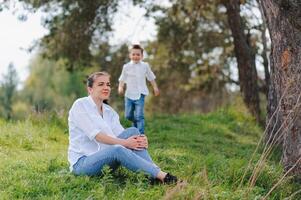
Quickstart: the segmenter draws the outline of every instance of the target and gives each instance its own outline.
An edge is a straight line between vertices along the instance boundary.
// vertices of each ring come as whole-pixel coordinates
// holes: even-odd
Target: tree
[[[152,109],[171,113],[196,110],[203,112],[207,112],[223,104],[221,100],[225,100],[226,92],[225,85],[230,81],[230,61],[232,56],[232,45],[230,41],[230,33],[227,28],[224,32],[226,22],[225,15],[214,3],[210,2],[191,0],[187,1],[181,0],[173,1],[171,8],[161,8],[164,15],[155,18],[158,26],[158,33],[157,40],[149,44],[146,49],[149,55],[149,60],[156,74],[158,83],[162,91],[166,91],[159,98],[155,98],[156,106]]]
[[[159,26],[158,40],[149,46],[159,48],[151,50],[151,56],[156,57],[150,62],[162,61],[155,70],[161,70],[158,79],[162,83],[167,95],[166,101],[162,101],[162,107],[168,108],[175,113],[180,108],[191,103],[201,104],[197,99],[203,99],[211,94],[219,94],[216,98],[208,99],[205,108],[214,99],[223,100],[226,84],[236,82],[230,79],[231,72],[230,67],[235,63],[231,33],[227,20],[227,14],[222,0],[208,0],[204,1],[194,0],[177,0],[172,2],[172,7],[167,9],[161,9],[167,15],[157,21]],[[120,4],[125,1],[119,0],[97,0],[93,1],[77,0],[72,1],[66,0],[51,0],[43,1],[17,0],[24,3],[30,9],[41,9],[49,14],[44,21],[44,25],[50,31],[41,41],[42,50],[47,57],[66,60],[66,65],[69,71],[85,68],[92,66],[94,58],[105,53],[95,54],[98,49],[111,50],[105,47],[111,28],[112,19]],[[239,77],[241,89],[246,103],[257,120],[259,115],[258,91],[257,90],[255,60],[250,59],[246,56],[241,56],[237,60],[240,73],[244,75]],[[255,54],[250,46],[242,45],[247,48],[242,51],[243,55],[251,54],[252,59],[255,59]],[[149,1],[143,2],[139,0],[130,0],[126,3],[133,2],[148,6],[153,3]],[[234,39],[234,47],[237,43],[240,39]],[[237,14],[235,19],[239,21],[239,13]],[[188,104],[183,99],[191,100]],[[108,56],[103,55],[102,60]],[[245,26],[240,27],[246,30]],[[250,38],[245,37],[241,40]]]
[[[193,98],[186,95],[197,92],[200,97],[202,92],[205,96],[209,96],[208,94],[222,94],[227,84],[239,84],[242,94],[245,103],[258,122],[260,121],[259,96],[258,78],[255,63],[256,56],[261,56],[265,54],[259,54],[258,40],[261,40],[259,28],[260,24],[255,24],[253,19],[251,20],[244,16],[240,8],[242,6],[248,6],[250,10],[257,6],[255,1],[233,1],[211,0],[202,1],[192,0],[178,0],[173,2],[172,7],[161,9],[166,16],[157,19],[158,29],[158,44],[152,45],[153,67],[159,66],[160,73],[158,78],[162,85],[166,84],[171,98],[166,98],[170,103],[169,108],[174,110],[182,107],[184,103]],[[236,62],[239,73],[239,81],[232,80],[232,69]],[[176,98],[176,92],[179,92],[181,98]],[[162,71],[167,73],[161,77]],[[225,99],[220,95],[217,99]],[[199,100],[204,100],[203,95]],[[183,98],[189,100],[182,101]],[[176,105],[175,108],[170,105]],[[162,62],[155,62],[159,60]],[[266,83],[262,81],[263,85]]]
[[[64,60],[60,60],[56,61],[45,59],[38,55],[33,59],[29,65],[30,74],[26,80],[25,80],[23,89],[20,91],[20,95],[24,100],[24,102],[28,103],[31,110],[36,112],[53,111],[58,111],[65,110],[69,109],[72,102],[77,98],[86,94],[85,86],[83,82],[85,77],[83,72],[75,71],[73,73],[69,73],[63,66],[65,66]]]
[[[252,44],[247,36],[244,31],[245,29],[243,22],[240,16],[240,0],[227,0],[224,4],[227,9],[227,17],[230,28],[233,36],[234,48],[238,66],[239,76],[240,89],[242,93],[244,101],[251,113],[256,118],[257,122],[260,122],[259,93],[257,79],[257,72],[255,62],[255,56],[256,54],[253,49]]]
[[[18,77],[17,72],[13,64],[11,63],[8,65],[7,72],[2,78],[3,80],[1,83],[1,87],[0,85],[1,90],[1,94],[0,98],[4,113],[3,113],[5,118],[9,120],[11,119],[12,115],[12,107],[14,94],[15,94],[18,83]]]
[[[65,111],[69,109],[72,103],[77,98],[87,95],[85,83],[87,76],[93,72],[98,71],[107,71],[111,74],[112,92],[112,97],[109,102],[112,106],[117,107],[121,110],[123,109],[123,102],[122,98],[117,96],[117,85],[122,66],[128,56],[128,49],[126,45],[116,49],[113,52],[108,44],[99,46],[99,50],[94,54],[91,67],[80,70],[76,70],[71,73],[65,68],[65,60],[61,59],[57,61],[50,60],[38,55],[32,59],[29,65],[29,75],[24,82],[24,87],[19,93],[20,99],[28,105],[29,110],[36,112],[53,111]]]
[[[301,2],[294,0],[260,0],[264,12],[271,38],[272,48],[270,57],[271,69],[271,82],[269,94],[268,109],[268,117],[267,121],[273,121],[268,128],[268,133],[271,137],[270,141],[275,141],[279,138],[283,137],[283,149],[282,160],[285,170],[300,179],[301,177],[301,116],[300,103],[301,89],[300,85],[301,79],[301,70],[300,66],[301,54]]]
[[[71,72],[77,69],[89,67],[93,56],[93,50],[97,49],[99,45],[108,41],[114,16],[118,9],[125,1],[119,0],[50,0],[43,1],[21,0],[14,0],[23,3],[25,8],[30,11],[35,11],[39,9],[48,14],[43,21],[43,26],[50,31],[40,40],[40,46],[44,56],[48,58],[57,60],[62,59],[66,59],[66,68]],[[129,0],[125,3],[135,3],[141,0]]]
[[[66,0],[49,0],[43,1],[21,0],[15,0],[10,4],[21,3],[29,12],[34,12],[39,9],[48,14],[42,21],[43,24],[49,31],[41,40],[38,44],[45,57],[56,60],[63,59],[67,61],[65,67],[71,72],[78,68],[83,68],[89,66],[92,55],[92,51],[93,47],[108,39],[108,33],[111,29],[111,25],[113,17],[112,13],[116,12],[119,0],[76,0],[72,1]],[[0,4],[0,10],[9,8],[10,2],[7,1]]]

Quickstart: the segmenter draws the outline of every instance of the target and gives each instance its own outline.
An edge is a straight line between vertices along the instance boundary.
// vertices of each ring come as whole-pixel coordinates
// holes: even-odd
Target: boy
[[[150,82],[153,88],[155,97],[159,95],[159,90],[155,81],[155,76],[150,68],[148,63],[142,61],[143,57],[143,48],[139,45],[134,45],[130,48],[129,57],[131,61],[123,66],[122,72],[119,78],[119,82],[118,91],[119,94],[123,94],[124,90],[124,86],[126,83],[125,102],[125,117],[129,120],[133,122],[133,126],[139,129],[140,133],[144,135],[144,100],[145,96],[149,94],[149,92],[146,83],[146,79]]]

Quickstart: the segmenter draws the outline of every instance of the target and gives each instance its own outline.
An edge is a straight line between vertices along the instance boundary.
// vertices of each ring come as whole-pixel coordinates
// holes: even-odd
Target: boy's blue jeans
[[[144,128],[145,124],[144,115],[144,103],[145,95],[141,94],[140,98],[137,100],[133,100],[126,97],[125,98],[125,117],[129,120],[133,122],[133,126],[137,128],[141,134],[144,134]]]
[[[121,165],[132,171],[141,171],[152,176],[154,178],[156,177],[160,170],[158,166],[154,164],[151,158],[146,149],[142,150],[132,150],[124,147],[120,145],[111,145],[111,146],[97,152],[91,155],[87,156],[82,156],[73,166],[73,173],[77,175],[86,175],[91,176],[96,175],[100,175],[102,170],[105,165],[107,165],[114,169]],[[125,139],[133,135],[139,135],[139,132],[137,128],[132,127],[124,130],[118,137],[119,138]]]

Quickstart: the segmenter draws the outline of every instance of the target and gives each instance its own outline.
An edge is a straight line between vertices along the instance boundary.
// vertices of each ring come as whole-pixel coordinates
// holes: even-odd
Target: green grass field
[[[149,185],[144,175],[134,173],[122,168],[111,174],[109,169],[105,168],[101,177],[95,177],[75,176],[69,173],[67,158],[68,136],[67,126],[65,117],[61,119],[52,115],[37,117],[30,117],[26,120],[21,122],[10,122],[0,121],[0,153],[1,157],[0,174],[0,199],[146,199],[261,199],[282,176],[282,168],[277,156],[273,156],[265,164],[263,172],[259,176],[255,187],[249,188],[247,183],[251,173],[249,169],[241,187],[240,182],[250,158],[256,147],[262,133],[249,116],[230,108],[204,115],[182,115],[172,116],[164,115],[148,117],[146,129],[150,145],[149,150],[155,162],[164,170],[177,175],[183,181],[177,185]],[[300,185],[295,184],[287,177],[267,199],[284,199],[291,196],[287,199],[301,199],[298,195],[290,196],[300,189]],[[258,152],[254,157],[259,158],[260,154]],[[130,123],[124,121],[125,126]],[[253,167],[255,162],[251,162]]]

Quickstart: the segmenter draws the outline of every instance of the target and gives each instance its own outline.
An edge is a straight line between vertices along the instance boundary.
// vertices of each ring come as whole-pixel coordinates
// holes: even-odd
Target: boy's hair
[[[130,50],[134,49],[138,49],[141,50],[142,55],[144,50],[139,44],[133,44],[130,48]]]
[[[95,72],[89,75],[87,79],[86,84],[88,87],[92,87],[94,82],[97,77],[102,76],[109,76],[110,78],[110,74],[104,71],[100,72]]]

